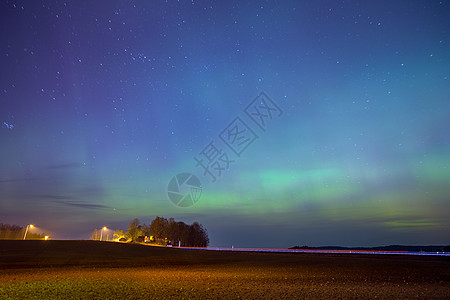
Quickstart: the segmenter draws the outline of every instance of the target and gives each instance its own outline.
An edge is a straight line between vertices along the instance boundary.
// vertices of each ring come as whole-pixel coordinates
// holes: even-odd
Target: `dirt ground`
[[[284,298],[317,299],[342,298],[347,299],[364,298],[401,299],[408,298],[450,298],[450,258],[438,257],[383,255],[378,256],[341,254],[337,255],[310,254],[221,252],[198,250],[186,250],[101,242],[81,241],[0,241],[0,299],[152,299],[157,298],[202,299],[277,299]]]

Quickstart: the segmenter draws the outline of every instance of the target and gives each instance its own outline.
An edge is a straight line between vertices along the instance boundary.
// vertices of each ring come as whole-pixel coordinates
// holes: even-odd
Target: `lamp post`
[[[107,229],[107,228],[108,227],[104,226],[101,231],[101,234],[100,241],[102,241],[102,237],[103,231]]]
[[[26,237],[28,230],[34,228],[34,225],[30,224],[28,225],[27,225],[24,236],[23,240],[27,239],[26,238]]]

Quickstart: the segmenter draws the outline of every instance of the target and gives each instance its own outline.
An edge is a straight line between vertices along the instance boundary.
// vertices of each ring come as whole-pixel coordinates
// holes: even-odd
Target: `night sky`
[[[126,228],[135,217],[148,224],[156,215],[187,222],[198,221],[207,228],[212,246],[263,247],[318,246],[322,245],[367,246],[398,244],[450,244],[450,1],[72,1],[0,1],[0,222],[24,226],[31,223],[57,239],[87,239],[95,227]],[[168,192],[171,179],[178,174],[173,183],[193,175],[179,190],[179,195],[191,195],[190,202],[173,203]]]

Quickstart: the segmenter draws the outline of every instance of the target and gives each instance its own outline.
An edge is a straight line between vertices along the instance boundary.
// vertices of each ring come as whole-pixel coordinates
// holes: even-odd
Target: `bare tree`
[[[116,229],[114,232],[114,239],[116,239],[125,238],[126,236],[126,232],[120,229]]]
[[[98,230],[95,228],[90,237],[90,240],[100,240],[100,234],[99,230]]]
[[[23,228],[19,226],[15,225],[4,224],[0,223],[0,239],[22,239],[24,235],[24,228]]]

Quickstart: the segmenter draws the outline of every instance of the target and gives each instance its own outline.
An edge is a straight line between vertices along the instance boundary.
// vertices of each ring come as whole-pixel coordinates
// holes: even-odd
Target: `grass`
[[[0,241],[0,299],[118,299],[182,298],[191,299],[241,298],[248,299],[271,298],[304,298],[308,299],[327,298],[446,298],[450,293],[450,259],[443,257],[422,257],[306,254],[221,252],[198,250],[187,250],[115,243],[84,241]]]

